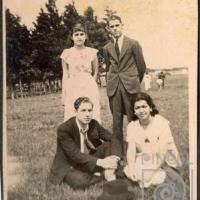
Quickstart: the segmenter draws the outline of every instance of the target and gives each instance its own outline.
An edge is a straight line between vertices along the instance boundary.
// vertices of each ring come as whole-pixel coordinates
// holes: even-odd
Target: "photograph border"
[[[200,186],[200,182],[199,171],[200,163],[199,159],[200,155],[200,138],[199,134],[200,124],[200,115],[199,117],[200,109],[199,105],[200,99],[199,101],[200,89],[200,67],[199,63],[200,63],[199,59],[200,55],[199,45],[200,45],[198,33],[199,33],[199,28],[200,24],[199,19],[197,25],[198,29],[197,38],[198,43],[197,48],[197,66],[195,70],[188,69],[189,72],[188,77],[188,88],[189,104],[188,109],[189,119],[188,123],[189,127],[189,151],[190,165],[189,169],[190,171],[189,175],[190,181],[190,198],[191,200],[200,198],[200,192],[198,189]],[[0,110],[2,114],[1,117],[2,118],[0,126],[2,131],[0,144],[1,146],[1,198],[7,200],[7,188],[6,186],[7,182],[5,177],[7,172],[6,161],[5,155],[7,155],[7,139],[6,130],[7,122],[6,118],[7,114],[6,109],[6,70],[5,49],[6,45],[5,40],[5,11],[3,4],[4,6],[4,0],[2,0],[0,6],[2,11],[1,16],[1,28],[2,26],[1,33],[2,37],[0,42],[0,46],[1,56],[0,58],[2,67],[1,66],[0,72],[3,76],[0,82],[0,90],[2,91],[1,95],[1,108]],[[197,3],[198,9],[199,14],[199,0]],[[194,79],[197,85],[194,86]],[[197,133],[192,135],[191,133]],[[197,176],[197,182],[195,181]],[[196,115],[194,119],[194,114]],[[192,145],[192,150],[191,148]],[[195,152],[195,157],[194,155]]]

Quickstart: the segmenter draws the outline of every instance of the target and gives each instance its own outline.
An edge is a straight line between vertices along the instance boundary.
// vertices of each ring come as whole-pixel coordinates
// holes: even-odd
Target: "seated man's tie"
[[[94,145],[92,143],[87,136],[87,130],[85,131],[81,130],[82,135],[83,133],[84,139],[84,153],[89,153],[90,150],[95,150],[96,149]]]

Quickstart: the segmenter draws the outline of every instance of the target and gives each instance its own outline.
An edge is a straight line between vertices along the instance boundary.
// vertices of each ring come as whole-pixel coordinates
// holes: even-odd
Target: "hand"
[[[113,169],[106,169],[104,172],[104,177],[106,181],[112,181],[116,179],[115,170]]]
[[[177,155],[179,154],[171,150],[167,150],[169,151],[167,152],[165,158],[167,162],[167,164],[171,166],[172,167],[176,168],[177,167],[181,167],[182,165],[182,163],[179,155]]]
[[[135,167],[133,166],[129,167],[131,166],[128,165],[124,167],[123,171],[127,177],[134,181],[138,180],[137,179],[137,174],[136,176],[137,171]]]
[[[118,165],[119,157],[112,155],[113,156],[109,156],[103,159],[98,159],[97,161],[97,165],[103,167],[105,169],[116,169]]]

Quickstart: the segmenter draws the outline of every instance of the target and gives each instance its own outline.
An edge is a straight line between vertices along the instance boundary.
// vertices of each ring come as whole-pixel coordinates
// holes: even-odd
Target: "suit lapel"
[[[118,60],[118,56],[117,56],[114,44],[114,42],[110,42],[109,46],[108,44],[108,49],[110,53],[117,62]]]
[[[80,148],[80,135],[78,127],[76,122],[76,118],[74,117],[72,121],[74,131],[73,136],[76,144],[79,145]]]
[[[129,42],[127,37],[125,35],[123,39],[122,47],[119,58],[119,61],[122,59],[125,54],[127,49],[128,49],[130,43]]]
[[[115,43],[111,41],[109,45],[108,44],[108,49],[110,53],[116,61],[120,61],[123,57],[125,55],[126,51],[128,48],[130,44],[128,38],[125,36],[124,35],[122,46],[120,53],[119,59],[118,60],[118,56],[117,56],[114,44]]]
[[[89,140],[90,138],[90,137],[92,134],[94,129],[94,125],[93,120],[89,123],[89,128],[87,133]]]

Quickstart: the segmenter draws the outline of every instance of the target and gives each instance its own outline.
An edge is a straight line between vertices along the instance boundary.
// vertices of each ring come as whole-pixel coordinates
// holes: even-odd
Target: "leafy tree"
[[[12,85],[20,80],[22,81],[25,77],[24,76],[24,71],[25,73],[27,67],[25,66],[27,65],[26,60],[31,51],[30,42],[30,34],[26,26],[20,24],[21,20],[19,16],[16,16],[11,13],[9,9],[6,9],[6,48],[7,74],[7,78],[8,84],[12,84]]]
[[[72,30],[73,25],[78,21],[81,21],[82,18],[81,17],[77,11],[75,7],[75,4],[73,0],[72,3],[73,4],[69,4],[65,6],[65,9],[63,15],[63,21],[66,28],[67,26],[68,30]]]
[[[88,33],[89,38],[88,45],[100,50],[107,42],[109,39],[108,31],[106,29],[106,22],[98,22],[92,7],[88,7],[85,11],[83,16],[79,15],[75,7],[74,2],[66,5],[63,14],[60,16],[54,0],[49,0],[45,5],[45,9],[41,8],[36,20],[34,23],[34,28],[29,31],[26,26],[20,24],[20,17],[13,15],[7,8],[6,13],[6,30],[7,36],[6,40],[7,44],[7,62],[8,66],[7,69],[8,79],[16,81],[22,80],[23,81],[29,83],[35,80],[42,80],[50,78],[61,78],[62,70],[59,56],[64,48],[70,47],[71,39],[71,29],[76,22],[84,22]],[[115,12],[108,9],[106,11],[106,17]]]
[[[68,31],[69,30],[65,29],[63,24],[62,23],[62,18],[59,14],[57,9],[55,3],[56,0],[49,0],[46,4],[46,13],[41,7],[39,14],[37,18],[36,23],[34,23],[34,28],[32,31],[32,44],[34,51],[32,55],[33,63],[33,65],[40,69],[42,77],[39,78],[43,78],[44,73],[50,74],[54,74],[55,77],[60,77],[61,75],[61,71],[59,55],[60,54],[63,47],[63,43],[66,43],[63,39]]]
[[[78,11],[76,10],[74,1],[71,2],[73,3],[70,3],[66,5],[65,4],[65,9],[63,15],[62,14],[62,19],[64,26],[64,28],[68,30],[67,33],[63,39],[65,40],[65,46],[63,46],[63,50],[65,48],[71,47],[72,45],[71,37],[72,31],[72,29],[75,23],[78,22],[83,22],[83,17],[79,15]]]
[[[112,10],[108,7],[104,10],[105,13],[105,17],[103,19],[107,24],[108,22],[108,20],[111,16],[116,14],[117,12]]]
[[[106,24],[103,22],[98,23],[97,21],[97,17],[95,16],[94,15],[94,11],[92,7],[89,7],[85,10],[84,15],[84,21],[87,31],[89,39],[89,46],[99,49],[100,49],[107,43],[108,39],[108,35],[106,29]]]
[[[94,22],[94,12],[93,8],[89,6],[84,12],[84,16],[86,21],[89,21]]]

